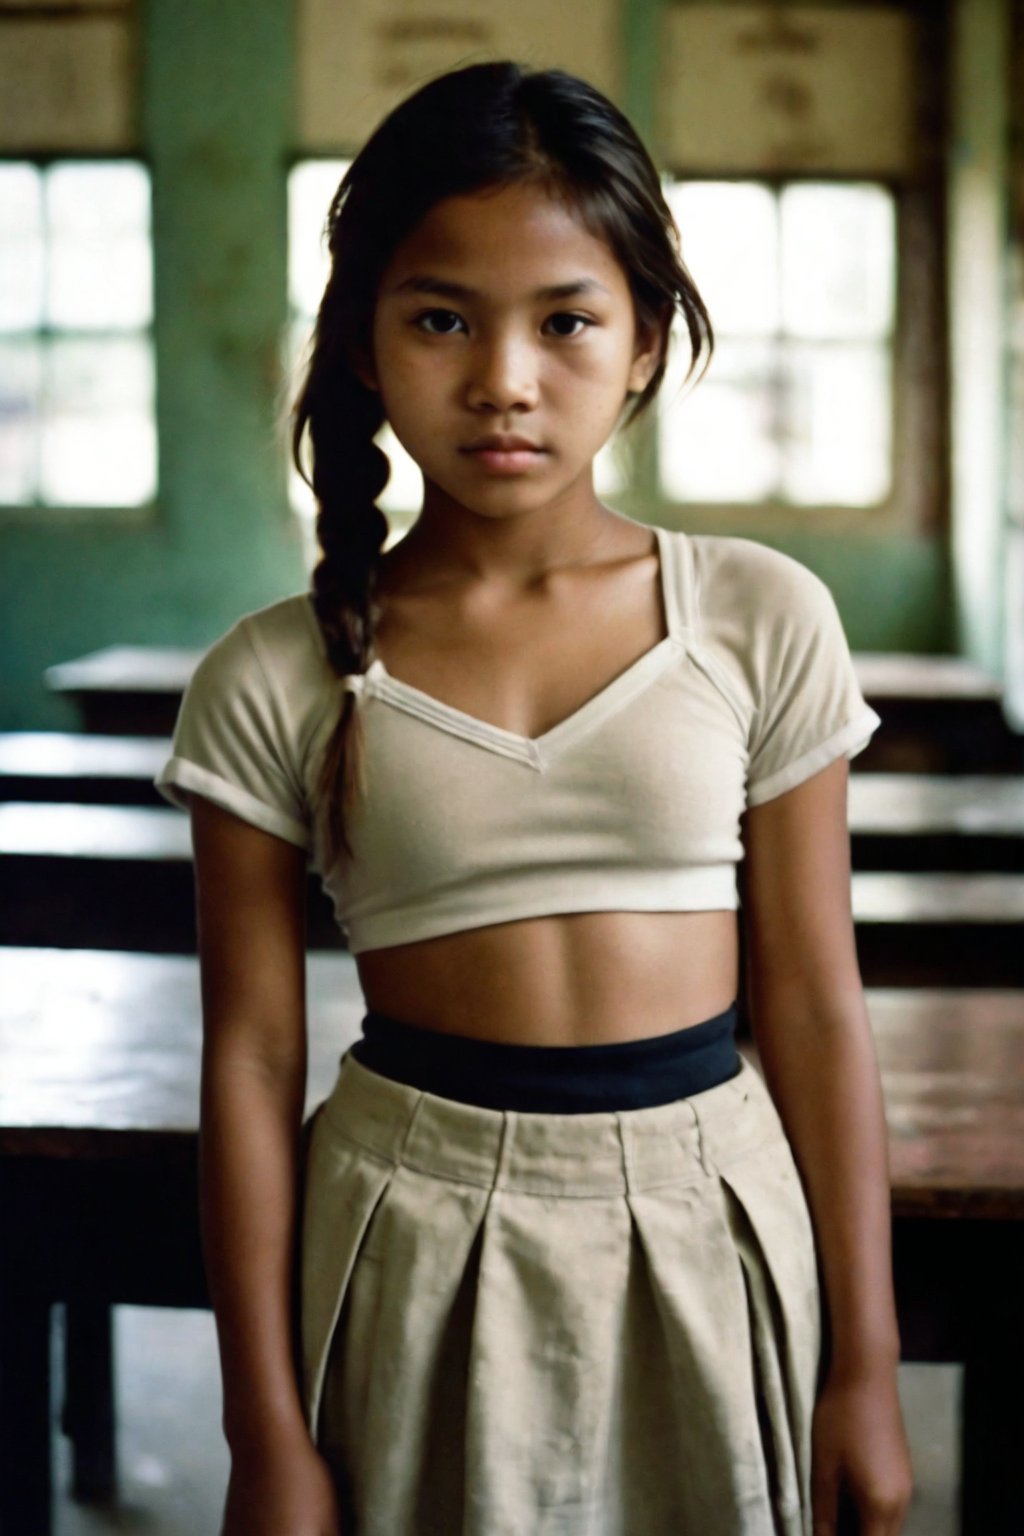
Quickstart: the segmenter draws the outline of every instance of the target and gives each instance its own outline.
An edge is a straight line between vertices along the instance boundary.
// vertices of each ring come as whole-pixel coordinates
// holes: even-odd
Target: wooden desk
[[[882,718],[883,725],[857,760],[862,771],[888,771],[936,774],[1017,773],[1024,771],[1024,738],[1009,728],[1002,706],[1001,682],[960,655],[862,652],[853,657],[861,690]]]
[[[123,645],[108,647],[76,659],[47,668],[44,675],[47,688],[66,697],[77,708],[84,731],[118,735],[171,735],[181,696],[204,650],[196,648]]]
[[[17,731],[0,733],[0,801],[34,801],[167,807],[153,781],[170,754],[170,739],[163,737],[104,736],[81,733]]]
[[[0,880],[6,897],[0,909],[0,944],[104,949],[193,954],[196,948],[194,877],[188,816],[174,808],[10,802],[0,805]],[[343,949],[345,944],[318,876],[310,868],[307,881],[306,943],[313,949]]]
[[[1024,873],[1024,776],[1013,774],[928,774],[906,773],[851,773],[848,788],[848,819],[853,867],[860,871],[960,871]]]
[[[207,1305],[196,1211],[196,1141],[200,1024],[197,962],[184,957],[0,950],[4,981],[0,1042],[6,1070],[0,1086],[0,1228],[6,1241],[0,1279],[0,1382],[18,1382],[16,1396],[0,1397],[0,1521],[7,1536],[47,1536],[50,1502],[49,1308],[52,1303]],[[1024,1494],[1024,1397],[1019,1388],[1024,1359],[1024,993],[995,991],[926,993],[896,990],[868,992],[889,1122],[896,1281],[904,1359],[964,1361],[964,1536],[1019,1536]],[[311,1049],[307,1112],[330,1087],[341,1051],[356,1035],[362,1006],[351,956],[313,954],[308,964]]]

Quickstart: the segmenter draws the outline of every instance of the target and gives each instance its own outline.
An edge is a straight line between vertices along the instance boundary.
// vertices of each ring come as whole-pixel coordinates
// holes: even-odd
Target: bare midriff
[[[738,985],[738,923],[735,909],[687,912],[589,912],[539,917],[491,925],[405,945],[361,952],[356,960],[368,1008],[421,1027],[499,1042],[559,1046],[595,1044],[651,1037],[688,1027],[724,1012],[736,998]]]

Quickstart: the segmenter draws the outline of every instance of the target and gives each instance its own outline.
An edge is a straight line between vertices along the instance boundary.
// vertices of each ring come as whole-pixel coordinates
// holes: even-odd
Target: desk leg
[[[976,1288],[963,1375],[961,1536],[1020,1536],[1024,1498],[1024,1395],[1021,1388],[1024,1363],[1024,1321],[1020,1309],[1024,1288],[1004,1272],[997,1285]]]
[[[61,1428],[71,1441],[73,1466],[72,1495],[76,1500],[105,1500],[116,1494],[115,1419],[112,1308],[103,1302],[69,1301],[65,1308],[65,1384]]]
[[[53,1516],[52,1497],[50,1342],[50,1304],[4,1294],[0,1308],[0,1528],[6,1536],[51,1536]]]

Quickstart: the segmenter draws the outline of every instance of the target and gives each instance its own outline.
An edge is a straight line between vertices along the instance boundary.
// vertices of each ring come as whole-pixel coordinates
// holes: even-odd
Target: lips
[[[462,451],[466,452],[491,451],[506,453],[521,451],[538,453],[545,451],[534,441],[515,435],[492,434],[475,440],[466,446]]]

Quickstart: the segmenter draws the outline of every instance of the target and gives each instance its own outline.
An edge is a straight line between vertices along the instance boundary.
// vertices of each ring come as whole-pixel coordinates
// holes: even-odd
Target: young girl
[[[835,1531],[844,1505],[868,1536],[896,1536],[910,1497],[910,1467],[898,1400],[884,1111],[852,935],[846,765],[881,722],[859,693],[838,613],[825,585],[801,563],[750,540],[648,527],[603,505],[593,490],[594,455],[655,400],[677,311],[689,330],[692,373],[712,334],[651,160],[623,114],[580,78],[497,61],[437,77],[389,114],[351,165],[329,209],[332,265],[293,427],[298,464],[308,434],[322,554],[311,591],[248,613],[206,653],[187,691],[161,788],[192,811],[203,989],[202,1214],[232,1460],[223,1536],[809,1536]],[[308,859],[320,874],[355,957],[368,1012],[330,1095],[300,1138],[306,1064],[303,901]],[[424,473],[424,504],[409,534],[384,553],[387,458],[371,441],[385,419]],[[747,1007],[764,1077],[737,1051],[740,861]]]

